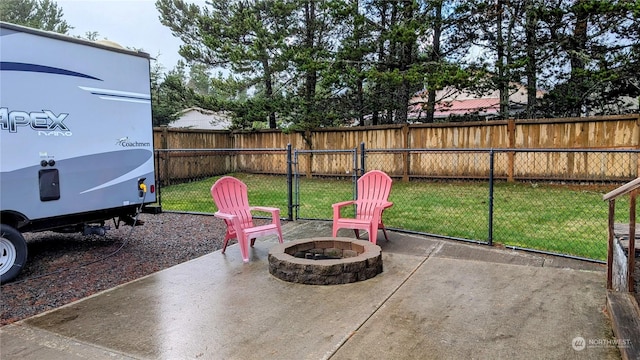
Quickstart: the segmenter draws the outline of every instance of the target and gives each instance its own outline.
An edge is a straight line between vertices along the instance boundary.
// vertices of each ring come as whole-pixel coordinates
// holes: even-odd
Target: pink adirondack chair
[[[340,202],[332,205],[333,209],[333,237],[336,237],[339,228],[344,228],[353,229],[357,238],[359,239],[359,230],[364,230],[368,232],[370,242],[376,245],[377,239],[377,233],[378,229],[382,229],[386,240],[388,241],[388,237],[382,219],[382,212],[394,204],[387,200],[391,190],[392,180],[386,173],[378,170],[372,170],[363,175],[357,182],[357,200]],[[341,208],[356,205],[356,212],[354,218],[341,217]]]
[[[218,209],[218,211],[213,215],[224,220],[227,226],[222,252],[224,255],[229,239],[237,238],[244,263],[249,261],[249,241],[250,239],[252,248],[255,243],[255,238],[268,235],[277,235],[280,243],[283,243],[280,218],[278,208],[259,206],[250,206],[248,201],[247,186],[239,179],[229,176],[224,176],[216,181],[211,188],[211,194]],[[258,226],[254,225],[253,220],[252,211],[257,211],[271,213],[271,223]]]

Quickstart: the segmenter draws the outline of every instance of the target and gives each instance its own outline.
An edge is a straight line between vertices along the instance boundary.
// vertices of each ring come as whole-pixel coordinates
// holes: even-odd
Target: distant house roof
[[[436,92],[436,102],[434,118],[444,118],[469,114],[473,114],[485,118],[490,118],[499,114],[500,108],[500,100],[498,90],[483,96],[478,96],[472,93],[467,92],[450,88],[446,88]],[[512,91],[509,96],[510,106],[510,112],[518,112],[524,110],[527,100],[527,90],[524,85],[516,83],[511,83]],[[418,119],[425,116],[426,93],[419,93],[410,100],[408,119]],[[539,90],[536,93],[536,97],[540,98],[545,94]]]
[[[197,107],[192,107],[183,110],[177,113],[178,119],[168,124],[168,127],[173,128],[202,129],[200,130],[221,130],[228,129],[232,123],[231,118],[226,112],[217,112]]]
[[[452,115],[462,115],[476,112],[480,115],[485,116],[498,114],[500,109],[499,98],[480,98],[478,99],[472,99],[456,100],[438,103],[436,106],[436,110],[434,114],[435,117],[446,117]]]

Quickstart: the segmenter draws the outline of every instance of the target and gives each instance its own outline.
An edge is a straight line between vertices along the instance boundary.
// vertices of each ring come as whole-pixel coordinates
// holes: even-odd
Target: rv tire
[[[19,274],[26,262],[27,258],[27,245],[25,240],[21,233],[11,226],[4,224],[0,224],[0,283],[5,283],[11,281]]]

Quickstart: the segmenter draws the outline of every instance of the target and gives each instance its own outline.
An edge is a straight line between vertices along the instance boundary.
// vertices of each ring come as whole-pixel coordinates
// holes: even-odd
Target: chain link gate
[[[384,171],[394,178],[394,185],[391,191],[390,200],[398,205],[385,211],[385,222],[387,229],[403,232],[482,244],[492,244],[487,224],[491,207],[487,202],[489,182],[470,188],[461,184],[455,192],[457,196],[447,199],[451,202],[459,201],[460,213],[450,215],[446,222],[429,220],[430,208],[438,208],[441,198],[432,196],[431,192],[423,192],[424,188],[431,186],[431,182],[413,179],[409,181],[403,176],[399,176],[393,168],[404,161],[409,161],[408,157],[420,156],[425,151],[406,149],[366,149],[363,142],[359,147],[346,150],[294,150],[293,161],[293,183],[292,210],[294,220],[331,220],[333,216],[332,204],[342,201],[355,199],[357,192],[357,179],[367,171],[376,169]],[[458,153],[478,153],[467,149],[465,150],[448,150],[437,152],[436,156],[443,161],[447,161],[447,156]],[[481,204],[480,208],[474,208],[472,212],[464,212],[470,198]],[[408,219],[415,223],[416,217],[423,227],[418,228],[403,221]],[[352,216],[355,209],[345,209],[344,216]],[[450,233],[445,230],[454,227],[456,232]],[[442,196],[448,197],[449,192],[441,192]],[[409,213],[402,213],[407,209],[414,209]],[[481,228],[479,232],[470,229]],[[490,155],[484,154],[486,160]],[[437,227],[429,227],[433,223]],[[475,223],[472,227],[469,222]]]
[[[357,148],[346,150],[294,150],[293,162],[294,174],[293,205],[294,219],[315,220],[323,220],[332,219],[332,203],[353,199],[356,193],[356,184],[360,171],[358,167]],[[314,194],[313,198],[314,204],[310,204],[306,197],[310,194]]]

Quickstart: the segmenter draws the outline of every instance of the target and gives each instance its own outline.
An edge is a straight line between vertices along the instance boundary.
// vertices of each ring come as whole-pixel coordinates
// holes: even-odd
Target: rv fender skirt
[[[17,277],[25,264],[27,259],[27,245],[25,240],[21,233],[11,226],[4,224],[0,224],[0,282],[3,284],[12,280]]]

